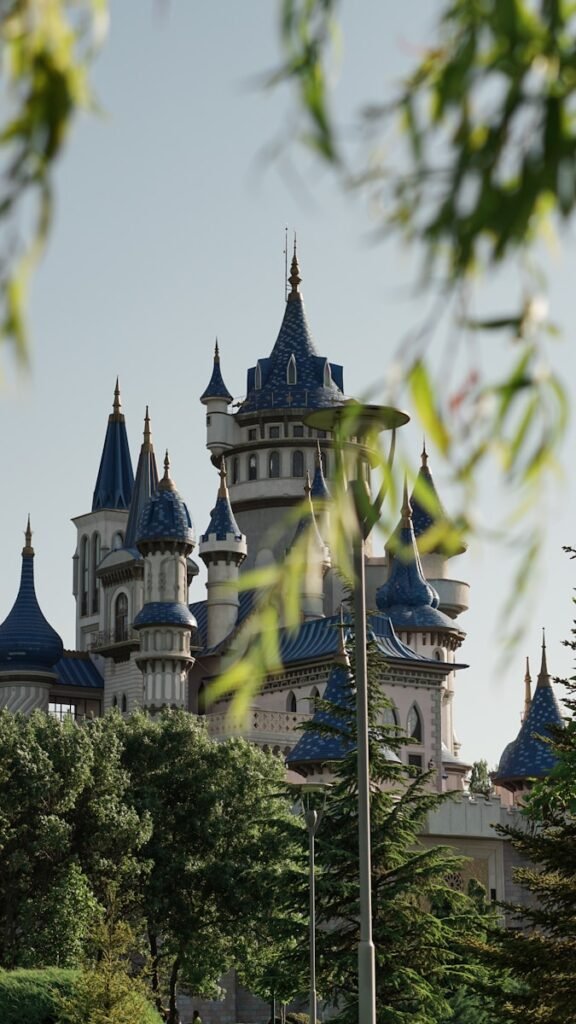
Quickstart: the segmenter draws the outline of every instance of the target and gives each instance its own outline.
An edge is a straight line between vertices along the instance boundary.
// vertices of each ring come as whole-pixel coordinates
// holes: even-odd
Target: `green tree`
[[[419,838],[426,814],[444,799],[430,787],[431,774],[403,765],[395,752],[408,741],[395,727],[381,725],[381,713],[388,704],[380,686],[385,664],[374,644],[368,645],[370,739],[373,928],[376,957],[376,999],[378,1024],[439,1024],[452,1018],[450,1002],[457,988],[466,986],[469,993],[484,975],[471,936],[483,935],[492,925],[492,915],[484,905],[447,885],[446,876],[460,868],[463,860],[448,848],[423,846]],[[359,937],[358,820],[355,695],[351,672],[341,668],[341,698],[335,703],[317,700],[317,709],[322,718],[304,727],[340,739],[346,756],[330,765],[334,778],[317,836],[317,918],[318,992],[339,1010],[336,1019],[344,1024],[357,1024],[357,952]],[[299,978],[306,978],[305,906],[307,879],[302,871],[298,889],[290,894],[302,922],[298,952],[292,959]]]
[[[469,785],[469,791],[474,794],[481,795],[488,797],[492,794],[493,789],[488,770],[488,765],[486,760],[482,759],[473,763],[470,776]]]
[[[153,991],[159,1007],[167,999],[171,1022],[176,1020],[176,999],[179,983],[196,993],[215,994],[219,977],[230,967],[241,965],[245,975],[258,957],[269,957],[272,938],[268,901],[270,876],[280,885],[286,853],[269,821],[287,815],[286,800],[280,796],[283,771],[281,762],[242,741],[215,743],[193,717],[184,712],[166,712],[153,719],[137,714],[125,723],[125,764],[131,775],[133,804],[140,815],[149,815],[153,830],[143,852],[152,865],[141,892],[149,945]]]

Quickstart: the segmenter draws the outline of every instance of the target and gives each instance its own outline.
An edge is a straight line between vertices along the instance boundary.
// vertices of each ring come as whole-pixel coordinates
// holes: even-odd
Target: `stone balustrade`
[[[311,719],[312,714],[269,710],[250,706],[241,721],[234,717],[227,710],[206,714],[205,718],[206,726],[211,737],[220,740],[232,737],[241,737],[260,746],[266,746],[272,749],[276,747],[282,752],[296,744],[300,734],[299,729],[300,724]]]

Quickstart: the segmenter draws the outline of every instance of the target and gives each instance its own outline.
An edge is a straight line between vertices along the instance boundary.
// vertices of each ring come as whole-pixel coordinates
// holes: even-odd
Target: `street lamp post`
[[[371,500],[363,475],[361,457],[359,452],[356,461],[356,478],[349,484],[356,520],[356,528],[353,541],[354,601],[356,652],[356,690],[358,793],[360,936],[358,948],[358,978],[359,1024],[376,1024],[375,952],[372,935],[371,855],[369,756],[365,582],[365,541],[378,517],[387,488],[385,479],[375,500]],[[363,440],[384,430],[392,430],[392,436],[388,464],[390,470],[394,454],[396,429],[409,421],[408,414],[390,407],[347,402],[330,408],[318,410],[308,416],[305,422],[314,428],[333,431],[342,442],[348,436]]]
[[[302,811],[308,834],[309,864],[309,1016],[310,1024],[316,1024],[317,1016],[316,966],[315,856],[315,837],[321,821],[327,794],[330,783],[322,779],[314,780],[306,779],[292,771],[288,771],[286,781],[293,789],[298,791],[302,802]],[[314,794],[322,794],[322,799],[319,810],[314,807]]]

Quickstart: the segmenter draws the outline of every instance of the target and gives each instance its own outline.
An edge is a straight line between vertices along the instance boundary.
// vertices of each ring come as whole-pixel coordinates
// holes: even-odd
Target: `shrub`
[[[78,971],[51,967],[43,969],[17,969],[10,971],[0,970],[0,1021],[5,1024],[57,1024],[57,1006],[61,998],[70,995],[78,977]]]

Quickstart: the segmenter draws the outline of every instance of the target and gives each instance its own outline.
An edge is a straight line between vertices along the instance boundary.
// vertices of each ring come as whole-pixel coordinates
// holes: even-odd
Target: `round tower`
[[[14,712],[30,713],[35,710],[48,711],[50,690],[57,678],[56,666],[63,654],[63,644],[60,637],[47,621],[40,608],[36,597],[34,579],[34,551],[29,517],[22,556],[21,580],[17,598],[9,614],[0,627],[0,706]]]
[[[187,558],[194,546],[195,540],[190,515],[171,478],[169,457],[166,452],[164,477],[146,503],[142,512],[136,538],[136,546],[144,558],[144,605],[134,620],[133,627],[139,632],[140,648],[136,660],[143,674],[144,705],[152,711],[165,707],[187,708],[187,673],[194,659],[191,650],[197,646],[197,623],[187,604],[188,587]]]
[[[310,476],[306,474],[304,511],[296,530],[287,558],[288,569],[291,562],[302,563],[302,589],[300,597],[300,608],[303,621],[324,617],[324,578],[331,566],[330,552],[321,535],[316,520],[312,502]]]
[[[238,527],[231,508],[226,478],[225,460],[222,456],[220,471],[220,486],[207,530],[200,538],[199,553],[207,568],[207,648],[213,648],[228,636],[236,625],[238,616],[239,598],[237,586],[239,567],[246,558],[247,550],[246,538]]]
[[[206,406],[207,445],[213,459],[217,464],[223,453],[227,451],[233,444],[233,420],[228,414],[228,406],[232,403],[233,399],[224,382],[221,370],[218,340],[216,339],[212,374],[208,385],[199,400]]]

